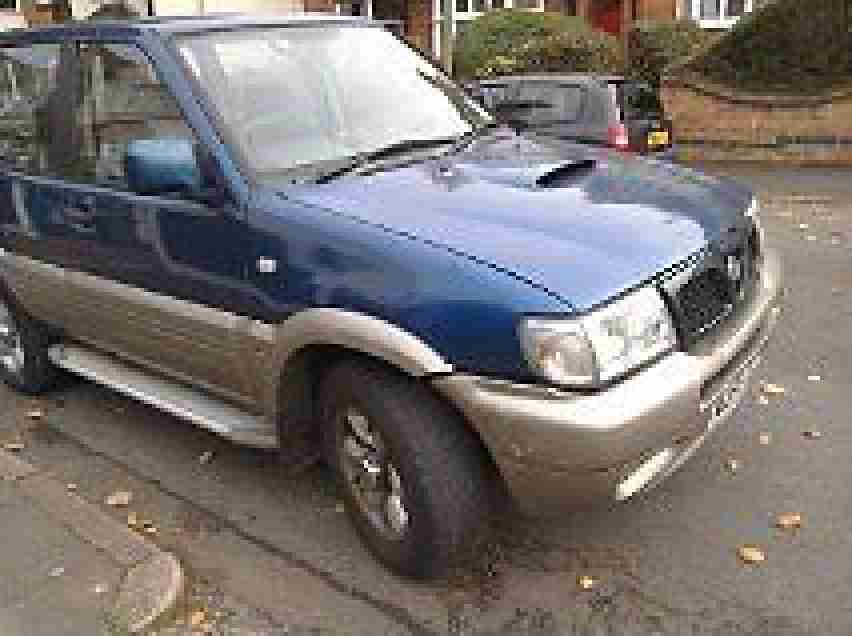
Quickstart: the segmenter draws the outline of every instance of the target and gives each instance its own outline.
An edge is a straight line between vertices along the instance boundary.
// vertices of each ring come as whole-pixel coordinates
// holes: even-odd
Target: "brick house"
[[[472,19],[491,9],[512,7],[530,11],[549,11],[585,17],[594,27],[617,36],[624,34],[635,20],[652,19],[695,19],[703,28],[722,29],[730,27],[744,14],[752,11],[762,0],[450,0],[450,11],[453,33],[460,33]],[[348,14],[369,16],[398,23],[401,31],[413,44],[436,57],[440,55],[440,37],[443,0],[330,0],[304,0],[307,10],[333,10]]]
[[[729,27],[740,17],[765,0],[450,0],[450,17],[453,33],[460,33],[472,19],[491,9],[511,7],[531,11],[549,11],[585,17],[594,27],[617,36],[624,34],[634,20],[689,18],[697,20],[703,27],[716,29]],[[415,46],[437,58],[440,53],[440,35],[444,0],[121,0],[137,9],[139,13],[146,14],[151,10],[158,15],[195,14],[227,11],[256,12],[325,11],[349,15],[359,15],[388,21]],[[37,9],[63,5],[70,8],[71,16],[84,19],[101,4],[119,0],[0,0],[0,5],[28,16],[31,22],[52,21],[38,18]]]

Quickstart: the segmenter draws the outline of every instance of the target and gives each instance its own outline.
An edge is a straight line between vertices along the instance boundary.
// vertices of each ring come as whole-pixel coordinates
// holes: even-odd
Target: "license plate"
[[[669,135],[668,131],[657,131],[648,133],[648,146],[653,147],[665,146],[669,144]]]
[[[746,392],[750,375],[761,359],[761,355],[756,355],[733,374],[715,394],[702,405],[701,410],[710,413],[707,425],[707,432],[712,431],[716,426],[733,412],[742,400]]]

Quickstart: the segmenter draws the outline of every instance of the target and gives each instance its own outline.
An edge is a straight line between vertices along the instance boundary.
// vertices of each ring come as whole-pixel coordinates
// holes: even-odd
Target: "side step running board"
[[[117,358],[77,345],[56,345],[51,347],[48,354],[51,361],[62,368],[200,426],[238,443],[258,447],[273,448],[278,446],[277,434],[262,417],[252,415],[201,391],[171,380],[154,375],[124,362]]]

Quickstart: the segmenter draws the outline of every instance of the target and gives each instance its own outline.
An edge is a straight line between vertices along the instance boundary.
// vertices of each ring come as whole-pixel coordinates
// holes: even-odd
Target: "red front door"
[[[622,2],[627,0],[598,0],[590,3],[589,12],[589,19],[593,27],[616,36],[622,34],[622,19],[623,15]]]

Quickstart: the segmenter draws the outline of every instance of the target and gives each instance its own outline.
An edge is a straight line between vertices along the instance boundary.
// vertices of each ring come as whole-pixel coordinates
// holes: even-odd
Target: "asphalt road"
[[[158,525],[156,540],[181,556],[200,594],[187,602],[216,605],[220,633],[322,633],[345,634],[422,633],[491,634],[690,634],[845,635],[852,633],[852,496],[852,333],[852,187],[848,172],[819,170],[778,172],[732,166],[709,167],[750,180],[767,198],[762,217],[771,243],[783,253],[786,277],[786,308],[755,380],[783,386],[786,392],[762,404],[751,394],[739,411],[683,469],[658,488],[627,503],[544,522],[509,520],[480,570],[439,585],[415,584],[392,577],[368,556],[338,506],[335,494],[322,468],[294,474],[282,467],[273,454],[237,447],[181,421],[86,382],[74,382],[38,404],[46,414],[38,421],[25,416],[33,403],[0,387],[0,441],[23,436],[26,459],[77,485],[79,494],[98,502],[117,488],[133,491],[132,511]],[[762,565],[744,566],[735,552],[743,544],[758,544],[768,557]],[[804,526],[796,533],[772,528],[777,513],[801,512]],[[592,590],[579,589],[577,577],[590,574],[601,582]],[[740,463],[735,475],[725,465],[731,457]],[[802,436],[813,429],[823,435],[816,440]],[[212,451],[209,463],[198,459]]]

